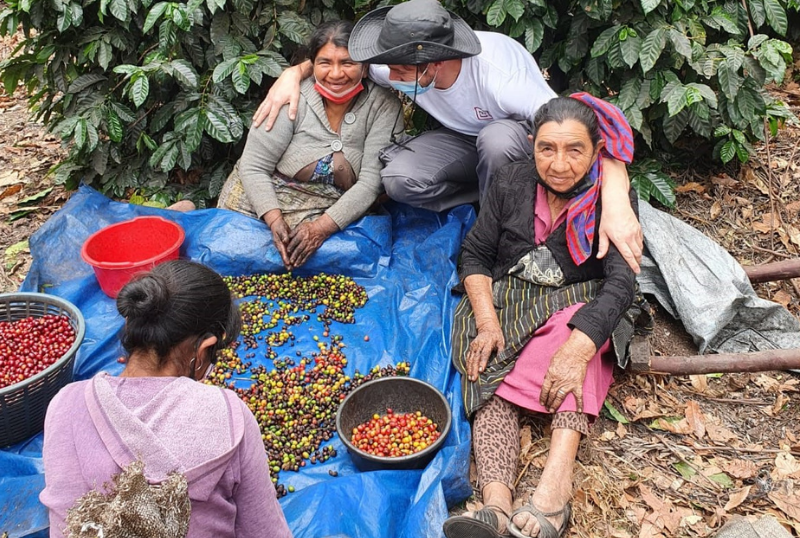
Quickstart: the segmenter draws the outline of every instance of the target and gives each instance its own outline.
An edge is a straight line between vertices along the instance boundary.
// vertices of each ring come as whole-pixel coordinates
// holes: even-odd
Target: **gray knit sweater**
[[[392,130],[399,134],[402,130],[402,116],[398,116],[399,100],[387,90],[365,80],[365,89],[357,98],[350,112],[356,118],[352,123],[342,122],[339,135],[330,126],[321,96],[314,88],[313,77],[302,82],[297,116],[293,123],[288,117],[288,107],[283,107],[272,129],[268,132],[261,127],[252,127],[238,167],[245,192],[259,218],[272,209],[280,208],[272,183],[271,176],[275,170],[290,178],[306,166],[333,152],[340,143],[345,158],[350,164],[358,179],[326,212],[341,230],[365,213],[381,192],[379,151],[390,144]]]

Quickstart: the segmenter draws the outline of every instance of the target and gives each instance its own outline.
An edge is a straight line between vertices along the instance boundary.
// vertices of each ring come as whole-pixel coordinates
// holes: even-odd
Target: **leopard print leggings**
[[[472,431],[473,437],[473,445],[478,476],[478,486],[479,490],[491,482],[499,482],[506,485],[513,493],[517,463],[520,449],[519,436],[520,414],[527,411],[495,395],[480,409],[476,412]],[[553,415],[551,429],[565,428],[577,431],[584,435],[588,435],[590,427],[588,416],[582,413],[572,412],[561,412]]]

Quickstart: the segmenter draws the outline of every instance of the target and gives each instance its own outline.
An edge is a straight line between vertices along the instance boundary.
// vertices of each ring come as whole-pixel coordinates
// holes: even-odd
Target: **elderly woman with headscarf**
[[[614,106],[584,93],[552,100],[542,106],[535,117],[533,145],[534,165],[528,161],[507,165],[495,176],[476,223],[462,246],[459,274],[466,295],[457,307],[453,333],[453,362],[461,374],[465,410],[473,419],[473,444],[484,508],[446,520],[444,530],[447,537],[496,537],[509,532],[515,536],[561,537],[569,524],[573,466],[581,439],[600,410],[610,386],[615,362],[623,363],[636,318],[642,311],[633,272],[614,246],[603,259],[597,259],[598,241],[594,230],[601,211],[599,191],[602,178],[602,155],[629,163],[633,153],[632,133],[622,113]],[[530,411],[553,415],[550,450],[542,477],[529,503],[511,513],[519,447],[519,414]],[[636,196],[631,192],[631,202],[636,209]]]

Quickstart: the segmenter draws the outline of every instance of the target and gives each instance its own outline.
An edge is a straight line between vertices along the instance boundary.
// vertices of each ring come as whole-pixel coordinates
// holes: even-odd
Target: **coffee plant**
[[[81,180],[109,194],[162,204],[184,195],[202,203],[215,197],[242,148],[241,142],[252,115],[272,79],[286,67],[314,26],[323,20],[356,17],[381,4],[339,0],[195,0],[171,2],[152,0],[8,0],[0,15],[0,34],[8,35],[21,26],[26,36],[15,55],[0,65],[0,79],[10,94],[21,82],[27,90],[33,112],[70,146],[70,156],[53,170],[56,180],[74,186]],[[800,0],[577,0],[550,2],[543,0],[443,0],[475,28],[500,31],[520,40],[552,75],[564,73],[566,90],[583,89],[618,104],[651,153],[703,152],[698,140],[708,140],[708,152],[724,162],[748,159],[753,142],[775,132],[782,122],[794,119],[785,106],[765,92],[764,85],[782,82],[793,51],[787,40],[800,31]],[[641,194],[668,204],[674,203],[673,186],[653,161],[647,161],[632,174]]]

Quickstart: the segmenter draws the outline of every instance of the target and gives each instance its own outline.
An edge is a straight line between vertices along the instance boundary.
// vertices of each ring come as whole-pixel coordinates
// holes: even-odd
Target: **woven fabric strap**
[[[595,212],[603,177],[602,157],[610,157],[628,164],[633,161],[634,144],[632,131],[622,111],[612,104],[582,91],[571,95],[570,97],[581,101],[594,109],[598,119],[600,129],[605,145],[588,174],[593,183],[585,192],[577,196],[570,206],[567,213],[567,242],[570,254],[574,262],[579,265],[585,262],[591,254],[596,229]]]

